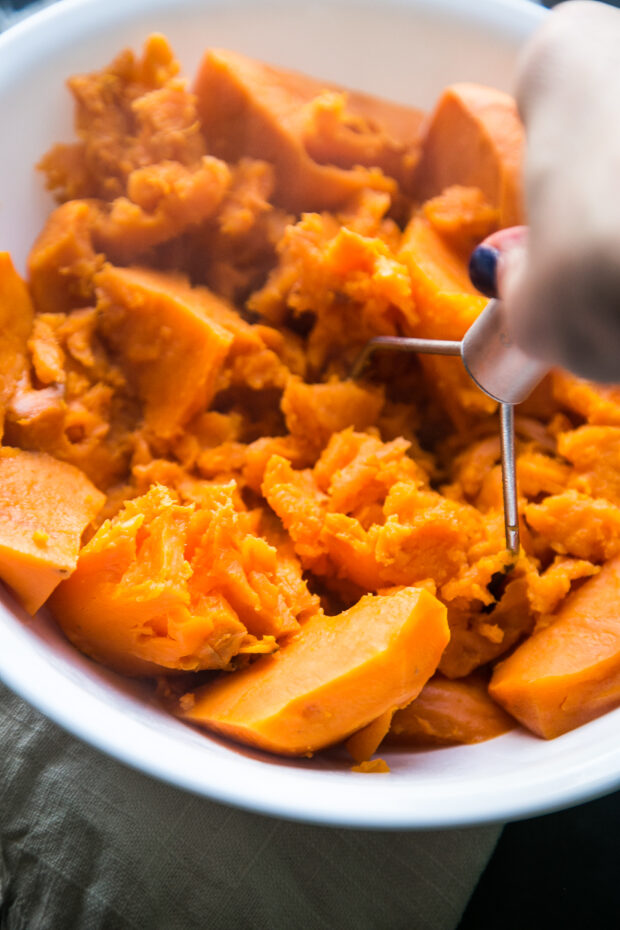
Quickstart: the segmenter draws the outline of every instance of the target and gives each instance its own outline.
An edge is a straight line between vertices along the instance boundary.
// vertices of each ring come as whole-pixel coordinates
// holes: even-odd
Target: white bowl
[[[9,249],[22,271],[27,252],[51,205],[33,165],[52,142],[72,138],[72,107],[63,82],[71,74],[101,67],[124,46],[139,48],[149,32],[162,31],[170,38],[187,74],[192,74],[206,45],[232,48],[266,60],[417,105],[430,106],[443,86],[454,80],[475,80],[510,90],[517,51],[545,13],[525,0],[377,0],[299,0],[62,0],[0,36],[0,124],[3,128],[0,192],[0,249]],[[44,611],[32,620],[0,591],[0,677],[19,694],[69,731],[106,753],[153,776],[208,797],[264,813],[320,823],[383,828],[440,828],[519,818],[570,805],[615,789],[620,783],[620,710],[548,743],[517,730],[482,745],[413,753],[384,752],[392,774],[373,777],[351,773],[345,755],[335,751],[311,760],[287,761],[244,750],[210,737],[170,717],[151,700],[144,685],[124,680],[89,661],[70,646]]]

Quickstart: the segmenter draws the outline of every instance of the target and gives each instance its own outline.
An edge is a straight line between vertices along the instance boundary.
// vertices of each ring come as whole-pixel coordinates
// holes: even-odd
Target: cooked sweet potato
[[[438,194],[452,184],[479,188],[491,205],[498,208],[500,228],[523,223],[521,168],[525,132],[519,119],[515,102],[511,96],[495,89],[472,83],[457,83],[445,89],[427,123],[423,132],[422,155],[416,174],[416,191],[420,200],[425,200]]]
[[[485,199],[479,188],[452,185],[436,196],[426,201],[423,206],[423,214],[433,227],[449,245],[468,258],[475,246],[497,229],[499,222],[499,210],[491,206]]]
[[[281,404],[288,428],[292,436],[318,453],[326,446],[332,435],[348,427],[360,430],[375,425],[383,405],[383,396],[380,389],[362,386],[351,381],[320,384],[307,384],[291,377],[284,392]]]
[[[218,374],[233,340],[233,336],[208,313],[212,305],[217,313],[219,301],[205,290],[199,293],[192,290],[184,279],[137,268],[126,269],[108,265],[95,277],[102,331],[107,341],[120,356],[129,378],[133,379],[144,404],[146,421],[156,434],[164,436],[174,434],[196,413],[207,406],[213,395]]]
[[[528,524],[557,552],[596,562],[612,558],[620,552],[620,507],[603,498],[592,497],[574,490],[569,490],[559,494],[549,495],[540,504],[533,503],[524,508]]]
[[[193,95],[188,92],[185,81],[178,77],[179,66],[165,37],[155,34],[147,37],[141,58],[126,48],[108,66],[89,74],[75,75],[68,81],[75,103],[75,125],[80,141],[69,145],[56,145],[44,157],[38,167],[46,173],[48,187],[56,192],[59,199],[96,198],[111,201],[126,194],[128,178],[134,170],[148,165],[171,161],[188,167],[196,165],[205,153],[204,140],[200,132]]]
[[[328,209],[342,205],[348,197],[366,187],[390,190],[395,186],[370,168],[377,166],[393,177],[405,182],[410,179],[418,156],[418,133],[422,118],[419,111],[381,101],[361,93],[326,94],[327,86],[313,79],[267,65],[230,51],[211,49],[203,60],[195,86],[199,113],[210,151],[232,162],[245,155],[262,158],[276,165],[277,175],[275,201],[294,211]]]
[[[85,653],[121,672],[147,677],[212,670],[212,686],[185,696],[179,710],[186,718],[250,744],[286,754],[304,754],[346,738],[350,753],[365,766],[393,721],[391,739],[469,742],[498,733],[507,720],[482,689],[493,662],[517,649],[495,673],[494,688],[508,680],[506,703],[554,733],[614,704],[620,690],[613,611],[620,532],[620,392],[554,372],[516,418],[522,551],[516,563],[505,549],[495,404],[472,384],[459,360],[377,352],[358,383],[347,376],[366,340],[378,335],[460,340],[487,302],[467,277],[467,255],[487,233],[521,219],[520,169],[523,135],[514,104],[506,95],[474,84],[449,87],[422,128],[421,113],[219,50],[206,54],[192,95],[163,36],[151,36],[141,57],[126,50],[103,70],[71,78],[78,142],[55,146],[39,165],[60,202],[29,254],[30,290],[0,254],[0,417],[10,446],[0,458],[0,496],[6,499],[0,527],[0,572],[32,611],[69,570],[49,602],[67,636]]]
[[[308,755],[350,735],[393,707],[403,706],[416,696],[435,668],[449,635],[443,606],[424,589],[406,588],[393,595],[364,597],[357,605],[337,617],[315,617],[275,655],[257,660],[252,666],[183,697],[179,712],[183,718],[247,744],[286,755]]]
[[[76,566],[83,532],[101,509],[105,498],[78,469],[44,454],[3,447],[0,451],[0,576],[14,591],[26,610],[32,615],[40,608],[59,583],[70,575]]]
[[[489,688],[491,696],[527,728],[538,735],[550,739],[581,725],[620,705],[620,618],[618,610],[620,599],[620,559],[616,558],[605,565],[599,573],[586,581],[563,601],[549,626],[535,633],[521,644],[514,653],[496,667]]]
[[[8,252],[0,252],[0,438],[3,432],[5,408],[15,389],[17,383],[24,375],[27,369],[27,342],[33,326],[34,311],[28,288],[14,268]]]
[[[451,680],[439,675],[432,677],[414,701],[394,715],[386,739],[387,744],[407,747],[418,747],[476,743],[492,739],[513,728],[517,724],[489,697],[486,678],[475,674],[458,680]]]
[[[380,746],[389,730],[396,708],[390,708],[365,727],[353,734],[346,742],[346,749],[356,762],[360,764],[367,762]]]
[[[127,179],[127,196],[117,197],[110,206],[102,204],[91,207],[93,240],[97,248],[106,254],[110,260],[121,263],[135,262],[155,247],[199,226],[216,213],[230,183],[231,174],[226,164],[210,156],[204,156],[197,166],[190,169],[176,162],[164,162],[135,169]]]
[[[299,620],[319,610],[318,599],[308,593],[296,556],[284,547],[281,562],[275,548],[258,534],[255,515],[245,511],[237,499],[234,485],[203,484],[201,499],[194,504],[181,504],[176,493],[155,484],[145,495],[127,502],[118,515],[103,525],[81,551],[76,571],[54,594],[50,606],[64,632],[82,651],[111,667],[132,676],[151,675],[171,671],[227,668],[235,655],[276,649],[276,637],[298,630]]]
[[[413,297],[419,322],[410,328],[410,335],[436,339],[460,340],[486,305],[487,299],[479,294],[469,280],[466,263],[460,253],[454,249],[423,214],[415,214],[404,231],[399,258],[409,269]],[[478,389],[467,374],[460,359],[431,356],[421,356],[421,363],[446,409],[457,426],[463,425],[469,415],[493,412],[496,404]]]
[[[92,229],[94,206],[86,201],[69,201],[53,211],[31,249],[28,260],[29,281],[32,294],[38,312],[62,312],[75,307],[86,306],[93,300],[94,290],[92,279],[94,274],[102,265],[104,258],[102,254],[97,254],[92,242]]]

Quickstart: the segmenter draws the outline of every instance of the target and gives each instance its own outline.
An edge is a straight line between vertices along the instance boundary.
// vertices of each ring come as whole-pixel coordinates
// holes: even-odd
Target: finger
[[[504,275],[510,263],[520,261],[526,246],[528,228],[524,226],[517,226],[497,231],[485,239],[472,253],[469,264],[469,274],[473,285],[487,297],[502,297]]]

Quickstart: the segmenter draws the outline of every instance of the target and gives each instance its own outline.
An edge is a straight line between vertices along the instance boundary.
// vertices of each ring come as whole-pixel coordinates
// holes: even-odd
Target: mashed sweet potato
[[[346,739],[358,764],[369,759],[387,733],[393,745],[477,741],[502,733],[512,721],[493,700],[535,732],[553,736],[620,703],[616,592],[620,534],[620,393],[555,371],[516,415],[522,550],[515,561],[504,548],[497,410],[469,379],[458,359],[379,355],[361,381],[348,380],[349,368],[367,339],[380,334],[460,339],[486,303],[467,278],[467,257],[478,242],[496,228],[519,221],[522,130],[511,97],[473,84],[448,88],[428,115],[219,50],[208,50],[193,88],[184,80],[166,39],[153,35],[139,57],[127,50],[101,71],[71,78],[77,142],[54,145],[38,165],[58,203],[31,249],[26,282],[0,254],[0,401],[1,453],[0,575],[32,612],[46,599],[60,627],[79,650],[122,673],[159,680],[159,691],[175,714],[238,740],[279,753],[306,754]],[[572,651],[567,687],[540,685],[567,647]],[[563,711],[579,694],[579,714]]]

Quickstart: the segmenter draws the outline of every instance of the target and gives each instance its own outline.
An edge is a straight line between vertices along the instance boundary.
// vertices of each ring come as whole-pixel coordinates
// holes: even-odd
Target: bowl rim
[[[217,765],[210,770],[201,732],[194,743],[180,747],[172,731],[153,729],[146,719],[135,718],[123,700],[108,704],[103,695],[84,687],[48,661],[47,646],[31,635],[26,624],[0,601],[0,620],[9,619],[3,629],[3,648],[0,654],[0,681],[57,724],[92,747],[142,773],[205,798],[258,813],[316,825],[385,830],[436,830],[508,822],[558,810],[608,794],[620,787],[620,741],[597,757],[584,752],[565,774],[552,765],[552,778],[544,761],[497,777],[478,778],[472,785],[465,779],[434,787],[428,777],[416,781],[391,773],[389,782],[356,775],[347,770],[336,772],[287,766],[289,760],[253,757],[232,751],[217,757]],[[549,743],[517,730],[489,742],[512,740],[539,749],[573,739],[578,729]],[[12,661],[13,655],[28,660],[29,676],[19,674],[20,664]],[[605,716],[620,721],[620,708]],[[253,775],[252,794],[248,798],[247,785]],[[171,727],[187,726],[171,718]],[[184,768],[178,767],[179,752],[184,758]],[[476,745],[456,749],[476,752]],[[450,748],[431,752],[454,753]],[[300,809],[299,793],[303,792],[303,805]],[[591,728],[605,717],[587,725]]]
[[[441,829],[515,820],[566,807],[606,794],[620,787],[620,745],[613,746],[593,759],[586,756],[570,769],[569,777],[550,776],[545,764],[522,775],[517,771],[501,784],[481,779],[475,790],[453,782],[449,790],[433,791],[432,785],[423,781],[423,792],[411,785],[411,779],[394,773],[389,780],[360,778],[349,773],[287,767],[280,762],[267,763],[231,752],[218,756],[215,775],[204,762],[207,757],[189,744],[183,750],[191,764],[181,771],[176,756],[177,742],[167,731],[159,732],[117,706],[105,702],[103,695],[86,689],[55,663],[19,613],[0,603],[0,618],[3,640],[0,652],[0,681],[74,736],[116,760],[157,779],[212,800],[259,813],[309,823],[344,827],[382,829]],[[49,26],[73,33],[76,38],[92,29],[91,9],[98,8],[100,22],[122,24],[126,0],[60,0],[11,25],[0,37],[0,85],[39,49],[50,49]],[[548,13],[530,0],[479,0],[465,9],[459,0],[391,0],[392,4],[460,17],[468,23],[514,30],[519,22],[525,35]],[[171,0],[131,0],[131,17],[171,8]],[[186,9],[220,6],[224,0],[182,0]],[[247,794],[248,772],[256,770],[251,797]],[[241,0],[245,5],[260,6],[265,0]],[[338,0],[354,7],[364,0]],[[305,791],[302,809],[299,800],[300,788]],[[369,790],[373,792],[373,807],[368,806]]]

